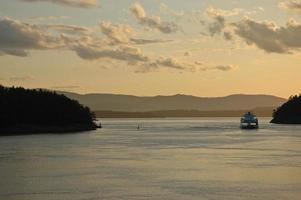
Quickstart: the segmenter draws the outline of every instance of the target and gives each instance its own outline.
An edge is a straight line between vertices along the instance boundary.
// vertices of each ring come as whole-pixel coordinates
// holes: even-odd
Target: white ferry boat
[[[248,112],[246,113],[245,113],[241,119],[240,128],[243,129],[258,129],[259,127],[258,123],[258,119],[253,113],[249,112]]]

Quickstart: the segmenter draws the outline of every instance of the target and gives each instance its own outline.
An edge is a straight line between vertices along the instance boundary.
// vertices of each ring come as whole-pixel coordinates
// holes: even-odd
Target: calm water
[[[240,130],[236,119],[226,118],[224,119],[189,119],[127,120],[102,120],[104,129],[88,133],[59,135],[44,135],[0,137],[0,200],[118,200],[122,199],[135,200],[147,199],[156,200],[180,200],[225,199],[234,200],[239,199],[288,200],[301,199],[301,126],[285,126],[268,124],[268,120],[261,119],[261,130]],[[141,130],[136,130],[139,123]]]

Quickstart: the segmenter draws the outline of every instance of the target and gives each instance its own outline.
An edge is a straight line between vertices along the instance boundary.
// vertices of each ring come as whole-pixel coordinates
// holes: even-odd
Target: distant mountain
[[[146,97],[141,97],[129,95],[109,94],[87,94],[83,95],[69,92],[59,92],[70,98],[77,100],[81,103],[90,107],[94,111],[106,110],[114,111],[137,112],[176,110],[190,110],[213,111],[222,111],[245,110],[252,110],[256,108],[269,107],[277,107],[287,101],[286,99],[269,95],[252,95],[238,94],[222,97],[200,97],[185,95],[162,96]]]
[[[265,107],[263,108],[258,108],[251,110],[244,110],[222,111],[210,111],[188,110],[171,110],[159,111],[137,112],[113,111],[95,111],[96,117],[101,118],[159,118],[178,117],[182,118],[189,117],[240,117],[245,113],[249,111],[255,113],[257,117],[272,117],[273,111],[276,108],[272,107]]]

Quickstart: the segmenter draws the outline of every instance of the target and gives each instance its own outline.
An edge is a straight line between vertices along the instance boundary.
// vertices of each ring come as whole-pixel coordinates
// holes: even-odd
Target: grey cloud
[[[140,44],[138,45],[146,44],[157,43],[170,42],[171,40],[151,39],[132,38],[132,37],[135,33],[131,26],[124,24],[114,24],[108,21],[104,21],[100,23],[101,30],[103,34],[107,36],[111,41],[112,46],[113,45],[122,44]]]
[[[272,53],[290,53],[293,51],[298,51],[301,47],[301,25],[295,21],[291,20],[287,22],[286,26],[279,27],[273,22],[259,22],[249,19],[245,19],[237,23],[233,23],[235,30],[234,30],[236,34],[246,41],[247,44],[250,45],[255,44],[258,48],[262,49],[267,52]]]
[[[163,33],[167,34],[177,32],[179,29],[178,25],[176,23],[172,22],[165,22],[160,20],[162,19],[158,16],[148,16],[145,11],[141,4],[140,4],[136,2],[130,8],[130,10],[138,20],[141,25],[144,25],[150,28],[159,30],[160,31]]]
[[[44,26],[46,26],[46,27],[57,31],[62,33],[71,34],[76,34],[87,35],[92,33],[94,31],[91,29],[86,27],[74,25],[57,24],[49,24]]]
[[[174,58],[165,58],[161,57],[158,59],[156,59],[152,61],[144,63],[140,68],[136,70],[137,73],[141,73],[152,72],[157,70],[163,67],[166,68],[176,69],[177,70],[189,72],[197,72],[213,70],[217,70],[227,72],[225,71],[230,71],[234,69],[234,65],[228,65],[208,66],[204,66],[202,62],[197,61],[193,62],[186,62],[188,63],[178,61]]]
[[[214,36],[216,34],[221,34],[221,33],[225,27],[226,23],[225,22],[225,18],[221,16],[217,16],[213,19],[215,19],[215,22],[209,24],[208,27],[209,32],[211,36]]]
[[[214,69],[222,71],[229,71],[234,69],[234,66],[232,65],[217,65],[219,66],[215,66]]]
[[[87,60],[111,59],[125,62],[129,65],[134,65],[138,68],[135,72],[139,73],[143,73],[150,72],[158,70],[162,68],[168,68],[183,71],[193,72],[200,71],[215,70],[228,71],[234,68],[230,65],[222,65],[214,67],[203,67],[201,62],[181,62],[174,58],[162,57],[156,58],[152,58],[143,54],[139,48],[128,46],[121,46],[115,49],[105,49],[93,47],[89,45],[83,44],[79,44],[72,47],[71,49],[75,51],[80,58]]]
[[[244,9],[239,8],[235,8],[231,10],[225,10],[214,8],[211,6],[207,8],[206,13],[208,16],[214,20],[214,22],[208,23],[208,30],[211,36],[213,36],[217,34],[221,34],[226,27],[226,17],[235,16],[240,14],[243,10]],[[224,35],[225,39],[230,40],[231,36],[228,32],[225,32]]]
[[[156,60],[155,64],[158,65],[164,66],[169,68],[180,69],[178,70],[183,70],[185,69],[185,65],[182,64],[176,60],[172,58],[161,58],[157,60]]]
[[[28,56],[30,50],[42,50],[62,48],[75,51],[82,58],[88,60],[99,59],[97,58],[105,57],[120,60],[126,60],[130,63],[134,63],[137,61],[147,61],[147,56],[143,55],[140,49],[124,45],[118,48],[112,49],[107,41],[88,34],[92,31],[88,28],[79,26],[58,24],[46,25],[34,25],[7,18],[5,18],[0,20],[0,54],[6,54],[23,57]],[[126,25],[113,25],[110,23],[102,24],[102,32],[116,44],[145,44],[163,42],[168,42],[164,40],[148,40],[144,39],[128,38],[132,33],[131,28]],[[75,34],[72,36],[80,35],[80,37],[71,37],[60,34],[62,32]],[[53,33],[54,30],[58,32],[60,35]],[[110,49],[105,49],[106,47]]]
[[[182,71],[195,71],[199,70],[203,71],[208,69],[203,67],[199,69],[200,63],[188,61],[186,64],[173,58],[166,58],[162,57],[158,58],[152,58],[146,55],[138,48],[131,46],[133,44],[143,44],[161,42],[167,42],[163,40],[152,40],[129,38],[127,34],[130,34],[126,27],[116,26],[105,26],[106,29],[102,31],[109,38],[116,43],[120,42],[116,48],[109,45],[104,41],[92,35],[86,35],[79,37],[71,37],[63,35],[57,36],[47,29],[64,30],[72,30],[82,32],[88,32],[85,28],[75,26],[55,25],[51,25],[46,28],[41,25],[33,25],[6,18],[0,20],[0,53],[8,54],[18,56],[27,56],[29,51],[34,49],[39,50],[55,49],[62,48],[73,51],[81,58],[86,60],[109,59],[125,62],[129,65],[134,65],[145,71],[160,69],[162,67],[174,69]],[[26,80],[23,76],[23,79],[14,77],[11,81],[17,81]],[[225,68],[218,67],[218,70],[225,70]],[[125,41],[129,40],[126,45],[121,42]],[[124,36],[126,38],[119,38],[120,34]]]
[[[130,38],[130,41],[134,44],[142,44],[140,45],[145,44],[160,43],[172,42],[172,40],[168,40],[156,39],[148,39],[134,38]]]
[[[28,2],[47,2],[64,6],[76,7],[81,8],[93,8],[98,6],[98,4],[97,0],[21,0],[19,1]]]
[[[285,0],[287,1],[283,1],[279,3],[279,7],[289,11],[291,11],[301,14],[301,1],[299,0]]]
[[[88,46],[78,45],[72,49],[82,58],[88,60],[95,60],[99,59],[106,58],[127,62],[130,65],[138,65],[138,69],[135,71],[140,73],[145,72],[154,71],[160,68],[160,67],[164,67],[171,68],[179,70],[186,70],[185,68],[186,66],[179,62],[175,59],[171,58],[165,58],[151,59],[150,57],[146,56],[142,53],[140,49],[134,47],[126,46],[121,46],[120,48],[112,50],[113,49],[104,50],[100,49],[92,48]]]
[[[161,68],[162,67],[174,69],[179,70],[187,70],[184,65],[176,60],[177,59],[171,58],[166,58],[160,57],[160,58],[146,62],[139,66],[139,68],[134,72],[139,73],[143,73],[152,72],[157,70]]]
[[[25,56],[27,55],[26,51],[33,49],[47,49],[58,48],[64,46],[64,41],[62,37],[56,37],[51,34],[44,31],[39,27],[35,25],[32,25],[7,18],[3,18],[5,19],[0,19],[0,51],[12,55],[21,56]]]
[[[199,65],[203,67],[195,67],[194,71],[210,71],[214,70],[226,72],[231,71],[236,68],[232,65],[225,65],[209,66],[202,66],[204,64],[200,63],[199,64]]]
[[[73,49],[77,54],[77,55],[83,59],[90,60],[94,60],[104,58],[109,58],[122,61],[127,61],[129,65],[130,64],[135,64],[138,62],[144,62],[149,60],[148,56],[143,55],[140,49],[132,47],[127,46],[123,46],[117,49],[100,49],[94,48],[87,46],[82,45],[78,45],[73,47]]]

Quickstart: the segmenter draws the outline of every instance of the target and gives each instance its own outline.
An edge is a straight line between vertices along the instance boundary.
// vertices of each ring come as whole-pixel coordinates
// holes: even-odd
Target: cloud
[[[214,16],[215,22],[209,24],[208,26],[208,30],[211,36],[214,36],[216,34],[221,34],[224,28],[225,28],[226,22],[224,17],[222,16],[216,16],[215,18]]]
[[[101,30],[104,35],[105,35],[111,40],[116,43],[128,43],[129,41],[129,37],[134,34],[134,30],[128,25],[122,24],[112,24],[112,23],[108,21],[104,21],[100,23]]]
[[[209,33],[212,37],[217,34],[221,34],[226,27],[226,17],[235,16],[241,14],[243,11],[243,9],[239,8],[235,8],[231,10],[224,10],[215,8],[211,6],[206,9],[206,14],[215,21],[211,23],[208,23],[208,29]],[[230,34],[229,32],[225,32],[224,35],[224,37],[228,40],[232,39]]]
[[[235,8],[231,10],[224,10],[215,8],[211,6],[209,6],[206,10],[206,14],[209,16],[213,18],[220,16],[224,17],[235,16],[241,14],[243,11],[243,9],[239,8]]]
[[[214,70],[226,72],[234,70],[236,67],[233,65],[224,65],[208,66],[204,66],[204,64],[199,62],[195,62],[198,66],[195,67],[194,71],[210,71]]]
[[[125,62],[129,65],[133,65],[137,68],[135,72],[139,73],[143,73],[160,70],[162,68],[167,68],[182,71],[194,72],[199,71],[216,70],[227,71],[231,70],[229,66],[207,67],[202,67],[203,64],[199,62],[187,61],[189,62],[182,62],[172,57],[159,57],[159,58],[147,56],[138,48],[132,46],[126,45],[122,45],[113,49],[111,48],[91,46],[91,43],[87,42],[83,42],[76,44],[70,49],[76,52],[79,57],[85,60],[89,60],[91,61],[95,60],[108,59],[107,61],[114,60]]]
[[[233,23],[234,28],[235,26],[234,32],[243,39],[244,39],[249,46],[255,44],[258,48],[262,49],[267,52],[272,53],[291,53],[294,51],[300,50],[301,46],[301,25],[294,20],[293,19],[289,20],[285,26],[278,27],[274,22],[258,22],[247,18],[237,23]]]
[[[36,50],[63,49],[75,52],[81,59],[92,61],[92,60],[117,61],[124,62],[128,65],[136,67],[138,71],[143,72],[154,71],[163,68],[174,69],[174,70],[194,72],[196,71],[217,70],[227,71],[227,67],[205,67],[199,62],[190,61],[184,62],[172,57],[152,57],[144,54],[142,50],[132,45],[146,44],[164,42],[168,42],[171,40],[131,38],[134,33],[129,26],[122,24],[113,24],[109,22],[103,22],[100,24],[102,33],[106,36],[106,39],[99,38],[93,34],[89,34],[91,29],[85,27],[70,25],[53,24],[49,25],[34,25],[7,18],[0,19],[0,53],[23,57],[28,56],[30,50]],[[10,80],[13,81],[30,80],[29,77],[23,78],[14,77]],[[72,36],[61,34],[63,32],[75,32]],[[108,37],[111,43],[108,43]]]
[[[182,63],[180,63],[177,59],[173,58],[169,58],[159,57],[161,58],[151,60],[148,62],[146,62],[139,66],[139,68],[134,72],[139,73],[146,73],[156,71],[163,67],[163,68],[167,68],[174,69],[182,71],[186,71],[188,70],[187,66]]]
[[[176,32],[180,29],[179,28],[177,24],[173,22],[169,22],[161,21],[161,18],[158,16],[148,16],[145,11],[141,4],[137,2],[135,2],[130,8],[130,10],[138,20],[140,24],[148,27],[154,29],[156,29],[163,33],[168,34]]]
[[[101,30],[103,34],[107,36],[111,41],[110,45],[125,44],[137,44],[139,45],[157,43],[163,43],[172,41],[172,40],[152,39],[132,38],[133,35],[135,35],[135,32],[131,26],[124,24],[114,24],[108,21],[104,21],[100,23]]]
[[[141,44],[146,44],[161,43],[172,42],[172,40],[155,39],[148,39],[134,38],[130,38],[130,41],[134,44],[143,45]]]
[[[18,56],[25,56],[27,55],[26,51],[33,49],[49,49],[58,48],[64,46],[64,39],[61,37],[57,37],[51,34],[46,32],[41,28],[35,25],[32,25],[15,20],[8,18],[0,19],[0,51],[1,51],[7,54]]]
[[[121,46],[116,49],[99,49],[88,46],[81,45],[73,46],[73,49],[77,54],[80,58],[87,60],[96,60],[105,58],[110,59],[116,60],[123,61],[130,65],[135,65],[139,68],[135,72],[148,72],[157,70],[163,67],[170,68],[178,70],[187,70],[188,65],[179,62],[173,58],[165,58],[161,57],[157,59],[151,58],[143,54],[139,48],[128,46]]]
[[[77,55],[83,59],[88,60],[94,60],[104,58],[108,58],[123,61],[127,61],[128,64],[133,65],[131,64],[136,64],[138,62],[144,62],[149,60],[149,58],[142,53],[140,49],[128,46],[122,46],[116,49],[99,49],[88,46],[81,45],[73,46],[73,50],[77,53]]]
[[[234,69],[234,66],[232,65],[219,65],[215,67],[214,68],[214,69],[222,71],[229,71]]]
[[[177,70],[181,71],[192,72],[200,72],[212,70],[224,71],[224,72],[233,70],[235,66],[231,65],[227,65],[209,66],[204,66],[204,64],[198,61],[192,62],[181,62],[178,60],[174,58],[171,57],[167,58],[161,57],[145,63],[141,66],[134,72],[139,73],[143,73],[152,72],[157,70],[163,67],[164,68],[168,68]]]
[[[57,31],[62,33],[69,34],[74,34],[87,35],[92,33],[94,31],[90,28],[89,28],[81,26],[74,25],[58,24],[49,24],[44,26],[46,26],[46,27]]]
[[[109,44],[108,41],[89,34],[94,31],[89,28],[80,26],[59,24],[41,25],[33,25],[8,18],[0,19],[0,53],[5,54],[24,57],[29,55],[28,51],[33,50],[42,50],[63,48],[74,51],[82,58],[88,60],[99,59],[97,58],[105,57],[120,60],[127,60],[131,63],[135,62],[135,60],[145,61],[147,59],[138,48],[130,47],[133,44],[146,44],[153,43],[166,42],[169,40],[153,40],[130,38],[134,31],[129,26],[121,24],[113,24],[109,22],[105,22],[101,23],[102,32],[112,41]],[[121,47],[113,49],[111,47],[113,42],[116,45],[122,45]],[[71,37],[60,34],[63,33],[70,33],[74,35]],[[58,34],[54,34],[53,30],[58,32]]]
[[[59,5],[72,7],[83,8],[94,8],[98,6],[98,4],[97,0],[21,0],[19,1],[28,2],[47,2]]]
[[[176,60],[177,59],[171,58],[161,58],[157,59],[154,63],[150,63],[155,65],[158,66],[162,66],[166,67],[171,68],[182,70],[183,70],[187,67],[186,66]]]
[[[217,34],[221,34],[226,25],[226,21],[225,16],[230,16],[238,13],[234,12],[236,13],[232,13],[231,11],[226,11],[219,9],[214,8],[211,6],[207,8],[206,13],[208,16],[214,20],[214,22],[208,24],[208,30],[211,36],[213,36]]]
[[[301,1],[299,0],[285,0],[287,1],[283,1],[279,3],[279,7],[286,10],[294,12],[301,14]]]

